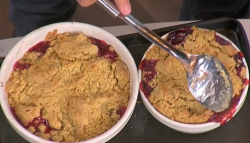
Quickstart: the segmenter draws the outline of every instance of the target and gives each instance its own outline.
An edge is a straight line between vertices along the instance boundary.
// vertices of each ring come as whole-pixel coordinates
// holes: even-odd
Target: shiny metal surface
[[[232,100],[233,90],[232,83],[229,74],[223,64],[222,64],[215,58],[210,56],[204,55],[192,55],[192,57],[195,57],[186,73],[187,73],[188,82],[189,88],[190,91],[199,102],[207,108],[212,110],[216,112],[220,112],[228,108],[230,104],[231,98]]]
[[[100,6],[105,10],[112,15],[112,16],[117,17],[120,15],[120,12],[116,7],[114,3],[115,2],[113,2],[109,0],[98,0],[97,2],[99,5]]]
[[[123,16],[116,7],[113,1],[109,0],[98,0],[97,3],[106,10],[114,16],[120,18],[129,25],[135,29],[143,36],[151,42],[163,49],[179,60],[183,65],[186,69],[186,73],[188,81],[189,89],[192,94],[202,105],[211,110],[215,112],[220,112],[228,108],[231,100],[233,96],[233,89],[231,79],[227,71],[223,65],[215,58],[207,55],[197,55],[187,54],[175,48],[152,31],[150,30],[135,18],[131,15]]]

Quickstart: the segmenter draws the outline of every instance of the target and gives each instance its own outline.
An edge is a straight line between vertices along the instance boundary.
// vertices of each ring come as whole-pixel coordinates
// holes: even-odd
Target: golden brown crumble
[[[148,84],[154,89],[149,97],[149,100],[154,107],[162,114],[171,119],[179,122],[195,124],[193,123],[202,123],[207,122],[210,117],[214,114],[212,111],[207,109],[203,106],[193,97],[188,88],[185,69],[179,61],[175,58],[160,48],[155,45],[151,50],[147,51],[145,59],[152,60],[159,60],[155,67],[157,74]],[[236,63],[232,56],[236,54],[239,51],[230,45],[221,45],[215,41],[215,31],[209,30],[200,29],[196,27],[190,28],[193,30],[192,34],[188,35],[184,43],[176,45],[175,47],[185,52],[193,54],[205,54],[209,55],[214,56],[225,65],[226,69],[228,70],[232,80],[234,96],[240,96],[242,88],[243,90],[245,85],[244,85],[240,77],[237,77],[235,67]],[[242,68],[241,76],[245,79],[245,67]],[[146,71],[141,74],[146,74]]]
[[[127,106],[130,94],[129,74],[128,69],[124,62],[119,57],[115,62],[111,62],[104,58],[97,55],[98,51],[98,47],[92,44],[84,34],[72,34],[68,33],[58,34],[56,30],[46,35],[45,41],[50,41],[50,46],[41,58],[39,52],[27,52],[18,63],[27,63],[32,65],[27,69],[21,70],[13,70],[6,84],[6,91],[8,95],[8,101],[11,107],[15,107],[15,114],[23,125],[31,132],[45,139],[49,139],[55,141],[76,142],[90,139],[99,135],[105,132],[117,123],[121,116],[116,113],[119,109]],[[46,134],[46,127],[43,123],[38,126],[39,132],[34,127],[29,125],[33,119],[39,117],[41,117],[49,122],[49,126],[53,129]],[[111,45],[110,49],[114,49]]]

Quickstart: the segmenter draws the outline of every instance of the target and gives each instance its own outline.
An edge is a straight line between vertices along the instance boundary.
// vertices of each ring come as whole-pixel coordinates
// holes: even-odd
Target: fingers
[[[83,7],[87,7],[95,3],[97,1],[95,0],[75,0]]]
[[[127,15],[131,13],[131,5],[129,0],[114,0],[116,5],[120,11],[123,15]],[[75,0],[83,7],[87,7],[95,3],[97,1],[95,0]]]
[[[120,11],[123,15],[127,15],[131,13],[131,5],[129,0],[114,0],[115,2],[115,3]]]

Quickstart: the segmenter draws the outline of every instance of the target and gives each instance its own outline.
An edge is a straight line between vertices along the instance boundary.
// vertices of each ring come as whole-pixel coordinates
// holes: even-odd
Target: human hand
[[[123,15],[127,15],[130,14],[131,10],[131,8],[130,1],[128,0],[114,0],[116,5],[120,11]],[[87,7],[95,3],[97,1],[95,0],[76,0],[81,6],[86,7]]]

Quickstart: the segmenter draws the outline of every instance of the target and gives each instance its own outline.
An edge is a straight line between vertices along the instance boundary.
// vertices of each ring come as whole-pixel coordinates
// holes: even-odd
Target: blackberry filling
[[[41,54],[42,55],[44,55],[49,47],[50,47],[50,42],[47,41],[45,42],[46,41],[42,41],[38,43],[29,49],[27,52],[37,52]]]
[[[175,30],[175,31],[169,33],[167,39],[167,41],[171,43],[173,45],[177,45],[183,43],[188,35],[191,34],[192,34],[193,31],[192,30],[189,26],[188,28],[184,28],[179,30]]]
[[[98,48],[98,56],[104,57],[110,61],[113,62],[117,60],[118,56],[116,52],[111,50],[110,49],[110,45],[109,45],[104,41],[91,37],[88,37],[88,38],[91,42],[92,44],[97,46]]]
[[[142,80],[140,84],[140,88],[146,97],[148,98],[153,90],[153,89],[149,84],[148,82],[153,79],[156,74],[155,66],[157,62],[157,60],[148,60],[144,59],[140,64],[140,69],[145,72],[142,76],[146,79],[146,81]],[[214,113],[208,120],[208,122],[214,122],[219,123],[223,126],[227,121],[227,120],[232,118],[236,110],[236,108],[240,100],[240,95],[235,95],[237,96],[234,96],[228,109],[222,112],[218,113]],[[184,28],[186,29],[182,29],[174,31],[168,34],[167,41],[174,45],[182,44],[185,40],[187,35],[192,34],[192,30],[189,28]],[[249,80],[244,78],[242,78],[241,72],[243,67],[245,67],[243,60],[244,56],[243,53],[239,52],[233,56],[234,60],[235,60],[236,64],[235,68],[237,72],[237,76],[241,78],[243,82],[243,84],[247,85],[249,84]],[[220,37],[216,35],[214,36],[216,42],[217,42],[221,45],[231,45],[231,43]]]

